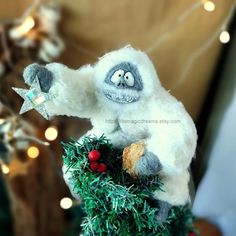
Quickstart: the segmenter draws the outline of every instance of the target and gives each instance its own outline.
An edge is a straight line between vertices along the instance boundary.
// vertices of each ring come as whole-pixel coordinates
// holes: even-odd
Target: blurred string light
[[[6,106],[0,102],[1,109],[0,114],[0,140],[3,147],[4,151],[0,156],[0,172],[1,170],[1,164],[8,165],[6,166],[11,169],[10,174],[11,176],[13,172],[20,173],[22,172],[18,171],[21,168],[25,168],[25,164],[23,165],[19,160],[18,155],[18,151],[22,150],[22,151],[26,152],[26,155],[31,158],[37,158],[39,155],[39,148],[35,145],[30,145],[30,141],[39,144],[46,145],[50,144],[41,140],[34,136],[36,132],[36,128],[27,122],[21,119],[17,116]],[[4,165],[3,168],[4,173],[9,171]],[[17,169],[12,167],[17,165]]]
[[[209,0],[204,0],[203,2],[203,6],[205,10],[211,12],[215,10],[215,6],[214,2],[213,2]]]
[[[15,72],[14,68],[16,67],[22,56],[33,60],[38,59],[44,63],[54,61],[61,54],[64,49],[64,44],[58,32],[58,26],[61,16],[60,7],[56,1],[52,2],[51,1],[40,4],[40,0],[33,0],[32,4],[24,13],[22,17],[10,20],[3,20],[0,24],[0,43],[2,54],[7,56],[0,57],[0,76],[4,76],[9,70]],[[31,49],[34,49],[33,54],[31,53]],[[30,53],[27,51],[30,50]]]
[[[0,118],[0,125],[4,123],[5,121],[5,119]]]
[[[1,167],[3,174],[8,174],[10,171],[9,167],[7,165],[3,164],[2,163]]]
[[[17,29],[22,35],[27,33],[35,26],[35,22],[32,16],[28,16],[25,20]]]
[[[38,148],[34,146],[30,146],[27,150],[27,154],[29,157],[33,159],[38,157],[39,155],[39,149]]]
[[[65,197],[61,199],[60,204],[60,205],[62,209],[67,209],[71,208],[72,204],[73,204],[72,200],[68,197]]]
[[[26,17],[22,24],[17,27],[10,29],[9,33],[10,37],[10,38],[15,39],[20,39],[22,36],[27,35],[28,32],[35,26],[35,22],[32,16],[27,16],[29,17]]]
[[[209,38],[199,47],[192,53],[188,59],[180,76],[172,86],[169,90],[169,91],[173,91],[174,90],[188,78],[189,78],[189,73],[192,67],[196,60],[212,46],[216,41],[218,38],[222,43],[226,43],[230,41],[230,36],[228,32],[226,31],[222,31],[222,29],[226,29],[227,28],[229,23],[230,23],[235,11],[236,7],[236,1],[235,1],[223,20]],[[201,0],[200,2],[202,7],[203,4],[204,9],[207,10],[207,9],[213,11],[215,8],[215,4],[211,1],[205,0]]]
[[[52,126],[48,127],[45,131],[45,138],[50,141],[52,141],[56,139],[58,135],[58,131],[56,127],[55,126]]]
[[[230,36],[228,32],[229,31],[222,31],[220,34],[219,39],[221,43],[225,44],[229,42],[230,40]]]

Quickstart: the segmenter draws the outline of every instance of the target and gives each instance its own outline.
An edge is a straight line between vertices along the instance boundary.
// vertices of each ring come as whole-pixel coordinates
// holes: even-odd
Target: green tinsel
[[[148,235],[152,236],[165,235],[185,236],[191,231],[195,231],[193,227],[193,220],[190,208],[189,206],[177,207],[173,207],[170,211],[169,215],[165,222],[160,225],[157,219],[158,209],[150,206],[148,202],[152,192],[158,189],[161,191],[161,183],[157,176],[152,176],[144,178],[134,179],[122,169],[122,150],[115,150],[109,140],[104,135],[99,138],[95,137],[85,136],[81,142],[74,141],[64,144],[64,153],[63,157],[64,163],[68,166],[68,170],[73,171],[74,185],[74,192],[78,193],[83,200],[83,206],[86,216],[82,224],[83,236],[101,235],[136,236]],[[88,153],[94,149],[98,150],[101,154],[100,160],[107,165],[107,169],[106,173],[97,173],[90,170],[89,166]]]

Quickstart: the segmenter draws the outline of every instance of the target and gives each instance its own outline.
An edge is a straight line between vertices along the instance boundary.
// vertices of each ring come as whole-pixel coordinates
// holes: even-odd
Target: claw
[[[159,223],[161,224],[167,219],[168,215],[169,212],[172,206],[173,205],[171,205],[168,203],[164,201],[157,201],[159,202],[158,205],[159,203],[158,209],[159,207],[157,218]]]
[[[169,212],[172,207],[172,205],[165,201],[161,201],[157,199],[151,198],[147,200],[149,201],[148,202],[151,207],[159,208],[158,209],[157,218],[160,225],[167,219],[168,215]]]

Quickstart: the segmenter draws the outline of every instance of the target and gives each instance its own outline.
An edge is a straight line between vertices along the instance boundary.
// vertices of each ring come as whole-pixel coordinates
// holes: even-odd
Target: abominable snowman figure
[[[160,175],[163,183],[163,191],[157,191],[153,193],[153,199],[160,209],[159,214],[160,221],[165,219],[171,206],[182,205],[190,201],[188,188],[189,176],[188,168],[195,152],[197,136],[194,123],[182,105],[162,87],[154,67],[152,63],[146,54],[129,46],[119,50],[110,52],[101,57],[96,64],[83,66],[77,70],[70,69],[64,65],[56,63],[47,64],[45,67],[34,64],[27,67],[24,73],[24,77],[27,84],[33,84],[37,77],[42,91],[51,95],[51,100],[45,103],[46,110],[49,116],[64,115],[91,119],[93,127],[86,135],[91,134],[98,136],[105,134],[117,148],[124,148],[140,140],[145,140],[146,146],[145,154],[140,158],[135,167],[138,175]],[[73,195],[73,190],[70,172],[65,173],[68,167],[64,166],[64,177]]]

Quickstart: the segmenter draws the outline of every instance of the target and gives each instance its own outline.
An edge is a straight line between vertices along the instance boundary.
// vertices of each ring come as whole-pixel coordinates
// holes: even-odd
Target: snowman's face
[[[110,69],[107,74],[104,81],[105,85],[102,91],[104,96],[112,102],[124,104],[133,103],[139,100],[140,98],[140,94],[139,94],[143,89],[143,85],[141,77],[136,66],[131,63],[127,62],[123,62],[119,64]]]

